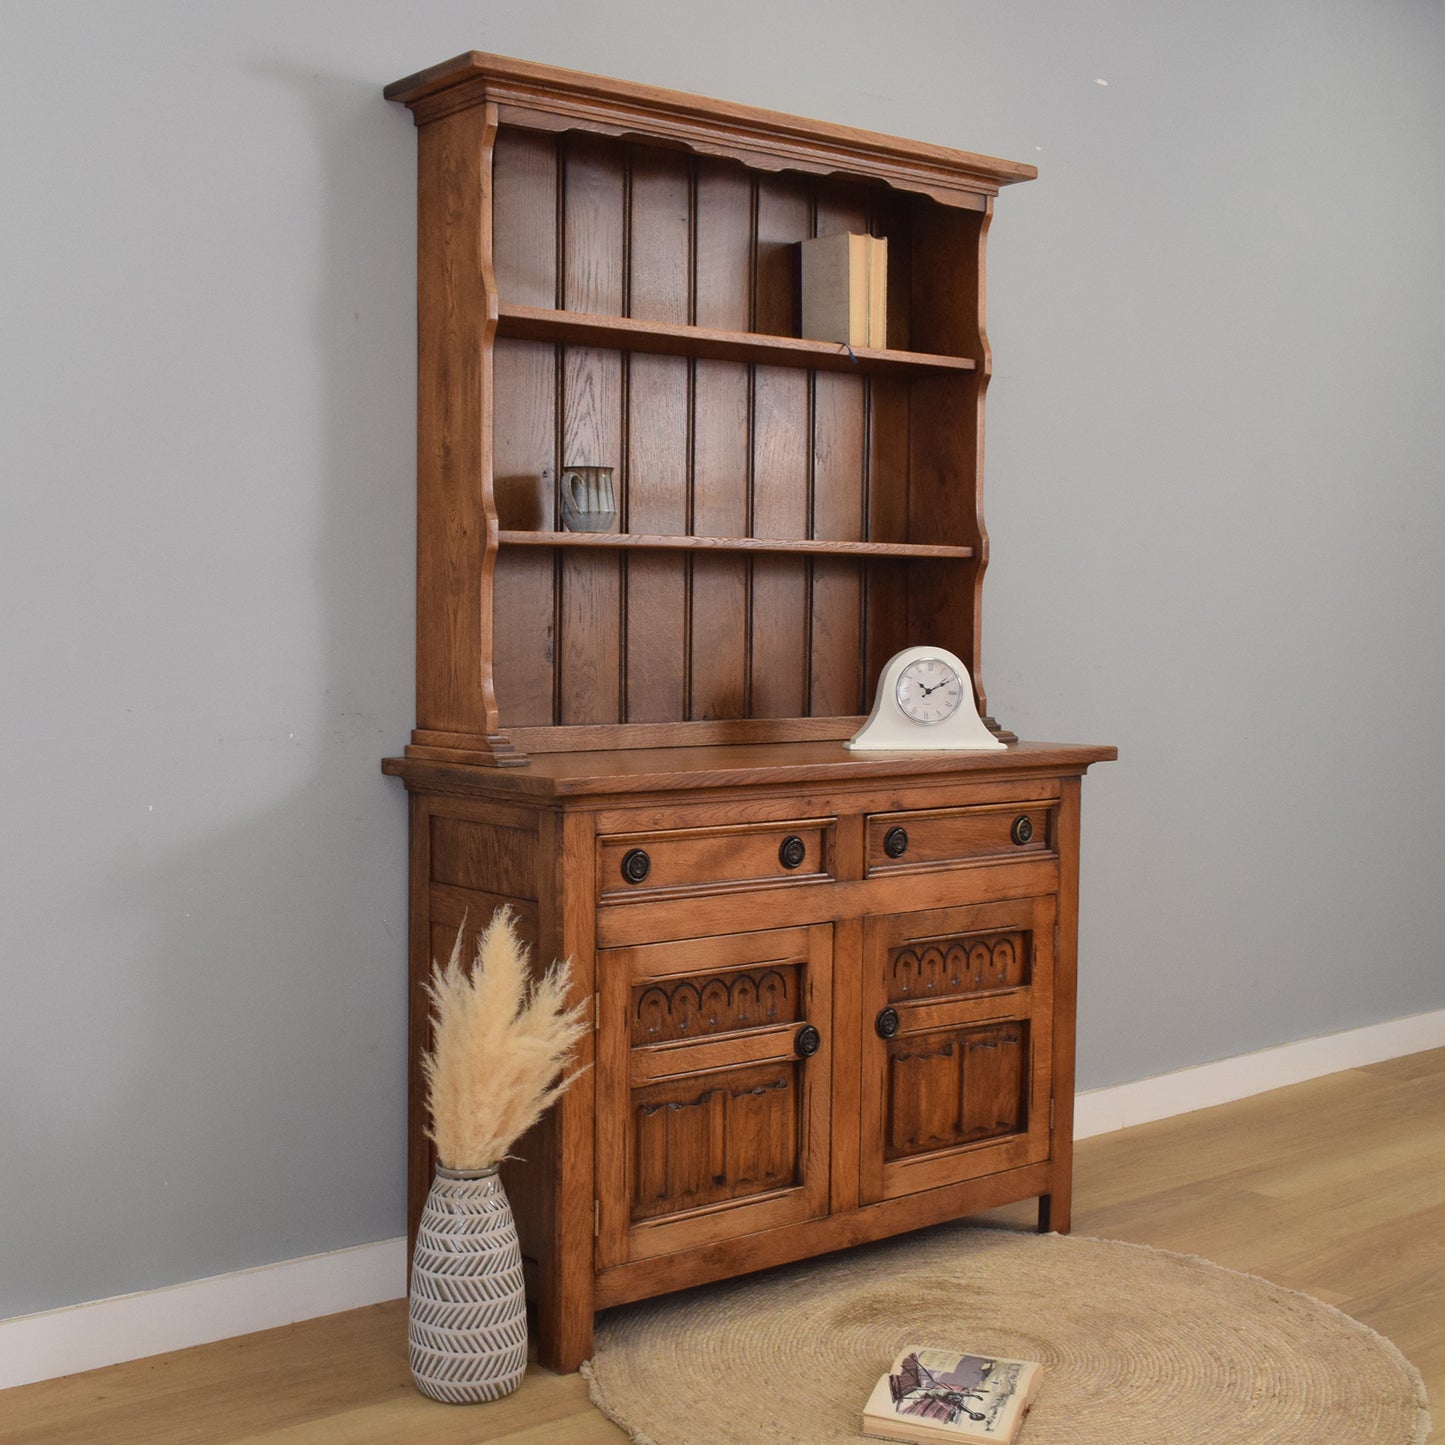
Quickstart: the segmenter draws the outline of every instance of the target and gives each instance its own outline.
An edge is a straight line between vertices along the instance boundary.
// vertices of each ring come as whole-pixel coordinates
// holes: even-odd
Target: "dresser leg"
[[[536,1327],[537,1362],[545,1368],[561,1374],[573,1373],[593,1354],[593,1315],[589,1309],[565,1308],[555,1313],[539,1308]]]
[[[1070,1232],[1070,1197],[1067,1189],[1050,1194],[1043,1194],[1038,1197],[1038,1216],[1037,1233],[1057,1232],[1064,1235]]]

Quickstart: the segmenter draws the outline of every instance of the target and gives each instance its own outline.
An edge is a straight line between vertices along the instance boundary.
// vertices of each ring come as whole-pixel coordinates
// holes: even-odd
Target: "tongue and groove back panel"
[[[978,372],[932,381],[501,337],[495,343],[494,489],[502,532],[559,531],[553,476],[566,465],[612,465],[624,535],[977,545],[973,438]],[[844,555],[503,546],[496,573],[496,689],[508,727],[847,716],[865,712],[880,664],[922,627],[970,655],[973,558],[930,565],[934,574],[910,593],[895,559]],[[797,336],[797,241],[845,230],[890,237],[890,350],[910,349],[911,212],[925,208],[951,224],[949,267],[976,276],[982,217],[860,185],[788,174],[752,174],[739,164],[576,133],[557,136],[502,128],[494,151],[494,269],[499,303],[743,333]],[[924,318],[930,344],[977,357],[980,325],[970,295],[950,319],[931,299]],[[909,440],[923,453],[913,479]]]

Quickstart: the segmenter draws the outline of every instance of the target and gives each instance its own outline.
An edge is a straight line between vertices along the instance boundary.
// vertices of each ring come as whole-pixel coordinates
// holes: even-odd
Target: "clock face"
[[[939,658],[925,657],[912,662],[903,669],[896,684],[896,698],[899,708],[904,715],[919,724],[930,725],[944,721],[958,710],[964,699],[964,684],[958,672],[948,663]]]

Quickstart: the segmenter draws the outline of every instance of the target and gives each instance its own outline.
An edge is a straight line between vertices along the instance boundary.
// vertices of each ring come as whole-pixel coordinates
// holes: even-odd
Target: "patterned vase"
[[[426,1396],[448,1403],[474,1403],[494,1399],[515,1390],[526,1370],[528,1341],[522,1265],[515,1221],[496,1167],[478,1171],[452,1170],[438,1166],[421,1216],[412,1263],[408,1325],[409,1363],[416,1385]]]

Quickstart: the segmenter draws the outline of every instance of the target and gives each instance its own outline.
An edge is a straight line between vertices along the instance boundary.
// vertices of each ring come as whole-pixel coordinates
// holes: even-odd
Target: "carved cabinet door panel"
[[[893,1198],[1048,1159],[1056,905],[1051,896],[872,918],[865,923],[863,972],[864,1018],[860,1167],[862,1199],[869,1202]]]
[[[828,1204],[832,930],[831,924],[606,949],[598,953],[597,1125],[598,1267],[603,1268],[827,1214]]]

